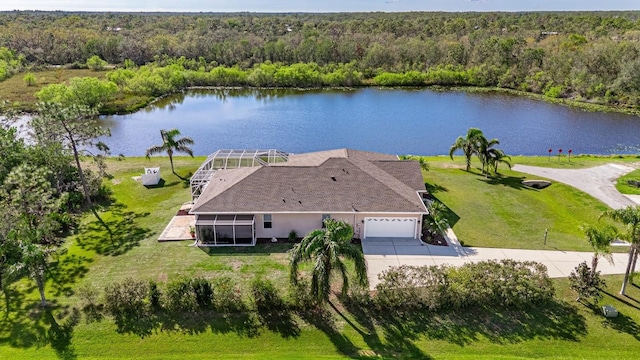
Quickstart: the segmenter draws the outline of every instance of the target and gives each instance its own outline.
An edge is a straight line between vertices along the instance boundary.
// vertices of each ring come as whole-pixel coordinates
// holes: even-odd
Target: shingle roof
[[[289,156],[289,162],[264,166],[218,171],[211,180],[192,209],[191,213],[269,212],[427,212],[417,191],[425,189],[419,165],[416,161],[402,161],[391,155],[344,149],[334,150]]]

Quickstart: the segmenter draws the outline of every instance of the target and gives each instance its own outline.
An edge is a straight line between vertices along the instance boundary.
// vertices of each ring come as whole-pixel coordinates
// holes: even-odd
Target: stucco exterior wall
[[[298,237],[302,237],[312,230],[320,228],[322,215],[320,214],[291,214],[276,213],[271,214],[272,220],[272,228],[264,228],[263,214],[256,215],[256,237],[261,238],[269,238],[273,237],[280,238],[287,238],[291,230],[296,231]]]
[[[295,230],[298,236],[302,237],[313,230],[321,228],[322,224],[322,214],[318,213],[311,214],[305,213],[290,213],[286,214],[280,213],[271,213],[272,221],[272,228],[264,229],[263,214],[256,214],[256,237],[261,238],[269,238],[273,237],[280,238],[286,238],[291,230]],[[416,218],[418,223],[415,236],[418,237],[421,226],[422,214],[377,213],[330,213],[332,219],[344,221],[354,227],[354,237],[361,238],[364,234],[364,219],[368,217],[379,217]]]

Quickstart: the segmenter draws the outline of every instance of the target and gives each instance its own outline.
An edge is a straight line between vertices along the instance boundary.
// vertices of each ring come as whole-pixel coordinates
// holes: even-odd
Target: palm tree
[[[482,137],[478,137],[478,147],[476,151],[477,156],[480,161],[482,165],[482,174],[488,174],[489,168],[489,164],[491,160],[491,156],[490,154],[493,149],[492,147],[495,145],[499,145],[499,141],[496,139],[487,140],[483,135]]]
[[[580,228],[585,234],[586,239],[592,247],[594,251],[592,262],[592,267],[591,271],[592,275],[595,275],[599,258],[602,257],[606,259],[609,263],[613,263],[613,261],[610,249],[610,243],[618,237],[618,230],[613,226],[609,225],[602,228],[597,228],[590,225],[584,225]]]
[[[498,167],[501,162],[507,165],[510,170],[511,168],[511,164],[509,160],[511,160],[510,156],[506,155],[503,150],[492,148],[487,151],[487,156],[486,154],[488,164],[487,173],[489,167],[493,168],[493,172],[498,175]]]
[[[631,272],[636,270],[634,268],[634,260],[636,259],[638,252],[638,247],[640,243],[638,233],[640,229],[640,207],[633,206],[629,206],[622,209],[617,209],[605,211],[601,216],[606,216],[614,220],[621,222],[627,226],[626,238],[631,244],[629,251],[629,255],[628,262],[620,294],[625,296],[626,286],[632,279]]]
[[[347,294],[349,283],[347,268],[341,258],[351,259],[355,264],[356,279],[361,285],[366,286],[368,282],[366,270],[366,264],[363,253],[350,243],[353,236],[353,228],[345,222],[328,219],[324,223],[326,228],[314,230],[305,236],[300,243],[296,244],[290,251],[290,258],[291,270],[290,275],[292,283],[296,284],[298,280],[300,262],[313,262],[311,285],[311,292],[315,298],[322,302],[329,300],[332,272],[337,271],[342,279],[342,295]]]
[[[477,128],[469,128],[465,137],[460,136],[456,139],[455,143],[451,146],[449,154],[452,160],[454,152],[458,150],[462,150],[466,159],[466,171],[468,172],[470,168],[471,162],[471,158],[473,155],[478,153],[479,146],[482,140],[485,139],[483,134],[481,130]]]
[[[427,203],[428,214],[425,218],[423,225],[430,232],[435,235],[437,231],[438,232],[444,235],[449,225],[448,221],[445,215],[447,208],[440,201],[434,201]]]
[[[166,152],[169,158],[171,165],[172,173],[176,174],[174,169],[173,158],[174,152],[183,152],[188,154],[193,158],[193,153],[191,148],[187,145],[193,145],[194,141],[189,137],[184,137],[176,139],[177,136],[181,135],[180,131],[176,128],[168,130],[161,129],[160,132],[163,143],[162,145],[156,145],[149,147],[146,151],[146,156],[148,159],[152,155]]]
[[[420,166],[423,171],[428,172],[429,170],[429,165],[426,160],[422,157],[419,157],[418,160]]]

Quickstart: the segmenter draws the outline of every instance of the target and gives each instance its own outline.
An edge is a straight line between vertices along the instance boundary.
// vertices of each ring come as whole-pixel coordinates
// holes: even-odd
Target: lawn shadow
[[[59,305],[54,301],[50,301],[46,308],[41,307],[39,301],[26,300],[24,294],[29,293],[35,289],[23,290],[18,293],[13,289],[8,289],[11,294],[11,302],[18,305],[18,307],[12,307],[4,313],[4,318],[0,319],[0,345],[6,345],[17,348],[44,347],[50,345],[59,359],[76,359],[77,357],[71,341],[74,328],[79,323],[80,313],[75,307],[69,311],[68,307]],[[56,318],[65,320],[60,323]]]
[[[269,330],[280,335],[282,338],[297,338],[300,336],[301,330],[298,324],[294,318],[291,310],[285,306],[283,301],[281,301],[281,306],[271,306],[262,308],[258,308],[257,313],[261,323],[263,325]]]
[[[379,316],[374,314],[371,310],[358,304],[348,301],[346,298],[342,303],[348,313],[353,316],[357,324],[355,324],[334,307],[334,310],[355,330],[359,333],[370,348],[379,356],[386,358],[395,358],[432,359],[432,357],[425,353],[413,343],[412,339],[407,338],[397,331],[397,327],[389,324],[389,326],[382,326],[386,343],[380,337],[376,323],[378,323]]]
[[[506,176],[498,174],[487,178],[479,174],[483,178],[477,179],[490,185],[500,185],[512,188],[518,190],[523,190],[540,191],[538,190],[524,185],[524,184],[521,182],[527,178],[523,176],[519,177],[511,176]]]
[[[438,313],[430,313],[426,311],[412,311],[402,312],[389,310],[381,311],[374,309],[347,307],[357,320],[371,331],[375,331],[374,323],[383,331],[387,343],[381,350],[405,352],[416,356],[424,355],[419,348],[415,347],[414,341],[425,338],[444,341],[460,346],[467,346],[484,339],[497,344],[512,344],[534,339],[577,341],[588,332],[585,319],[574,307],[564,301],[557,301],[529,309],[512,309],[481,307]],[[377,346],[375,342],[369,346]]]
[[[42,339],[46,337],[46,324],[41,316],[42,310],[39,301],[31,300],[26,299],[26,295],[35,291],[35,284],[28,286],[17,291],[14,286],[7,286],[4,291],[4,312],[0,321],[0,345],[6,345],[17,348],[29,348],[35,346],[42,346]]]
[[[181,181],[174,181],[167,183],[164,178],[161,178],[158,183],[159,184],[153,185],[142,185],[147,189],[153,189],[160,188],[171,187],[177,185],[181,183]]]
[[[191,335],[200,334],[209,331],[215,334],[221,334],[234,333],[238,336],[244,338],[252,338],[258,336],[260,332],[260,324],[255,315],[245,309],[241,309],[237,312],[232,312],[200,311],[193,313],[163,313],[155,317],[158,321],[156,329],[165,332],[177,332]]]
[[[46,278],[53,280],[48,283],[50,285],[49,289],[54,289],[54,296],[70,296],[74,294],[72,285],[75,284],[78,279],[83,277],[89,270],[87,265],[93,261],[93,260],[84,256],[73,254],[70,255],[67,254],[60,256],[59,260],[52,263]]]
[[[115,203],[109,207],[104,218],[105,223],[109,226],[113,235],[111,239],[101,223],[97,221],[89,223],[82,228],[77,238],[77,242],[80,247],[87,250],[91,250],[101,255],[108,255],[115,256],[123,254],[135,247],[139,246],[140,242],[152,234],[150,229],[141,227],[137,223],[137,219],[149,216],[151,213],[136,213],[131,211],[127,211],[127,206],[120,203]]]
[[[298,315],[306,322],[324,333],[334,345],[338,351],[344,355],[351,357],[361,357],[359,353],[359,348],[347,337],[338,331],[335,321],[330,311],[325,306],[314,306],[307,308],[298,310]]]
[[[438,184],[436,184],[424,183],[425,187],[428,193],[432,195],[439,192],[448,192],[449,190],[445,187],[442,186]]]
[[[632,300],[638,303],[638,301],[624,294],[624,298],[621,297],[617,295],[611,293],[603,289],[600,289],[601,292],[622,303],[630,307],[640,310],[640,308],[638,305],[634,304],[627,300],[628,299]]]
[[[254,246],[229,246],[219,247],[199,246],[198,248],[210,256],[227,256],[231,255],[236,256],[268,256],[273,253],[285,253],[291,249],[294,244],[288,243],[274,243],[272,244],[257,244]]]
[[[58,358],[67,360],[76,359],[77,355],[73,346],[71,343],[74,328],[79,323],[80,313],[76,308],[74,308],[61,325],[57,322],[50,309],[45,310],[44,316],[47,322],[50,326],[47,332],[47,341],[54,350]]]
[[[634,337],[636,340],[640,340],[640,326],[630,317],[621,313],[618,313],[618,316],[614,318],[604,318],[602,322],[603,326],[608,327],[617,331],[626,333]],[[593,311],[598,313],[598,315],[603,316],[598,310],[601,309],[596,309]]]

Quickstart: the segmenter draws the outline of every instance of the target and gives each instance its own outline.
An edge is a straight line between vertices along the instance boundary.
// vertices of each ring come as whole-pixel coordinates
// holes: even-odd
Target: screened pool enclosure
[[[206,215],[196,215],[196,243],[201,246],[254,246],[256,241],[255,230],[255,216],[251,214],[208,214]],[[219,150],[208,156],[206,160],[199,168],[191,178],[190,183],[193,203],[195,203],[203,192],[209,182],[218,170],[260,166],[267,166],[274,163],[288,162],[289,154],[275,149],[267,150]]]
[[[190,183],[192,198],[193,201],[197,200],[206,186],[217,170],[224,169],[228,169],[266,165],[273,163],[287,162],[289,154],[275,149],[262,150],[222,149],[209,155],[204,163],[202,164],[191,178]]]

